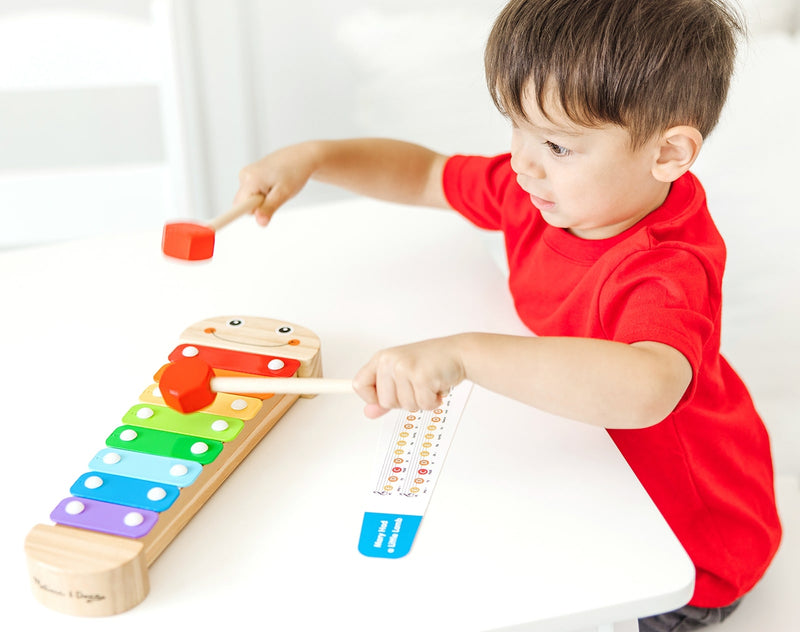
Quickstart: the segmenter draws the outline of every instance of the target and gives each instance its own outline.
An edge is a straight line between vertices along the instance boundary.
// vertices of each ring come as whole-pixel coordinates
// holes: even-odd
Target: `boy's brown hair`
[[[716,125],[725,101],[735,62],[738,36],[745,33],[744,21],[722,0],[512,0],[499,15],[490,34],[485,52],[486,80],[496,107],[508,117],[525,120],[524,99],[535,96],[539,109],[547,116],[545,101],[551,91],[569,119],[588,127],[611,123],[627,128],[634,148],[674,125],[695,126],[705,138]]]

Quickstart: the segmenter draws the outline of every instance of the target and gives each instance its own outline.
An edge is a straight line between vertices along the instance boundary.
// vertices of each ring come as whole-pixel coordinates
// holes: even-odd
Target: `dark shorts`
[[[742,599],[740,599],[730,605],[720,608],[701,608],[690,606],[685,606],[677,610],[645,618],[639,620],[639,632],[687,632],[700,629],[713,624],[721,623],[737,608]]]

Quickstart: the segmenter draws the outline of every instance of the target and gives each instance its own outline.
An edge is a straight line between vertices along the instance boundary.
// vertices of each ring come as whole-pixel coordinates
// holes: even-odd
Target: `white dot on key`
[[[136,439],[138,435],[136,431],[130,428],[123,430],[120,434],[120,439],[127,442]]]
[[[215,432],[220,432],[224,431],[228,429],[229,425],[225,420],[219,419],[214,421],[211,426],[212,430],[217,431]]]
[[[202,442],[196,442],[191,446],[190,450],[192,454],[199,455],[204,453],[208,451],[209,447],[206,443]]]
[[[285,364],[282,360],[275,358],[268,362],[268,369],[273,371],[277,371],[284,368]]]
[[[167,496],[166,492],[163,488],[159,487],[154,487],[147,491],[147,498],[152,501],[158,501],[162,500]]]
[[[142,407],[137,410],[136,414],[137,418],[142,419],[147,419],[151,418],[154,414],[154,412],[151,408],[147,407]]]
[[[121,459],[121,457],[118,453],[110,452],[103,455],[102,459],[105,464],[112,465],[119,463]]]
[[[81,502],[77,500],[72,500],[66,504],[64,509],[66,513],[71,515],[75,515],[79,514],[84,511],[85,505]]]
[[[84,486],[88,489],[97,489],[103,485],[103,479],[98,476],[94,475],[86,478],[84,482]]]
[[[123,521],[126,526],[133,527],[141,525],[144,521],[144,517],[141,513],[137,512],[130,512],[124,516]]]
[[[185,357],[194,357],[198,355],[200,351],[196,347],[192,346],[185,346],[181,353]]]
[[[171,476],[178,477],[184,476],[188,473],[188,469],[185,465],[181,464],[175,464],[170,468],[169,472]]]
[[[231,402],[230,406],[232,410],[240,411],[246,409],[248,405],[246,400],[238,398]]]

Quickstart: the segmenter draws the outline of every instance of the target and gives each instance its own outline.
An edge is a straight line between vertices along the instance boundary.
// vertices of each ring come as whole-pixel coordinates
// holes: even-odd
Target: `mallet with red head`
[[[216,231],[220,229],[240,216],[250,212],[261,204],[264,200],[264,195],[255,195],[235,205],[231,209],[215,218],[206,224],[178,221],[165,223],[162,238],[162,251],[165,255],[178,259],[193,261],[210,259],[213,255]]]
[[[177,360],[166,366],[159,379],[159,389],[165,402],[169,407],[184,413],[194,412],[209,405],[214,401],[217,392],[234,393],[273,393],[306,395],[328,393],[353,393],[352,381],[346,379],[274,377],[215,377],[212,368],[199,357],[186,357]]]

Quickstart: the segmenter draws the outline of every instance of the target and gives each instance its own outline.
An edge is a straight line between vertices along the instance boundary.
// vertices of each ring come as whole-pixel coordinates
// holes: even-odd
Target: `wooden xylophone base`
[[[101,533],[57,525],[38,524],[28,534],[24,543],[34,595],[44,606],[63,613],[81,616],[108,616],[126,611],[142,602],[150,591],[144,544],[140,541]]]

